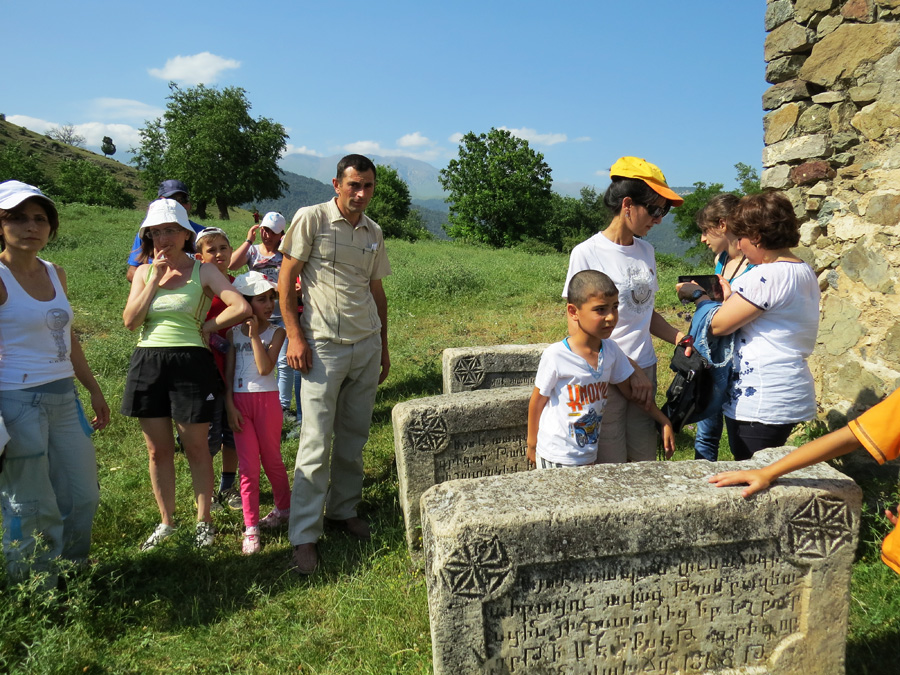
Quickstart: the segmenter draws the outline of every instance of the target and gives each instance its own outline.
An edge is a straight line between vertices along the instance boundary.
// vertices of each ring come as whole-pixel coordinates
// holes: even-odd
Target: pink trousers
[[[238,458],[240,477],[240,485],[245,527],[256,527],[259,522],[259,498],[260,464],[264,470],[272,487],[275,506],[280,510],[290,509],[291,491],[286,470],[280,451],[282,415],[278,392],[235,393],[233,397],[235,406],[243,418],[242,432],[233,431]]]

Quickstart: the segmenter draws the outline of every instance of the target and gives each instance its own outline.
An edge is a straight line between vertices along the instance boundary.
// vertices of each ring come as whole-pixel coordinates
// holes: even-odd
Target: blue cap
[[[161,182],[158,189],[158,196],[161,197],[167,198],[177,193],[183,193],[189,196],[190,193],[188,188],[182,181],[174,179],[168,179]]]

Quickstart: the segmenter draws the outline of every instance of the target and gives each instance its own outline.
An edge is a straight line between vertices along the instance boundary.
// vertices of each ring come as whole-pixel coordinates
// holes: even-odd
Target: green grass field
[[[379,390],[371,436],[365,452],[366,476],[361,514],[373,523],[374,538],[365,545],[331,532],[322,539],[320,572],[308,579],[289,573],[290,545],[284,532],[263,537],[263,552],[247,558],[240,554],[242,523],[238,511],[218,512],[215,521],[221,533],[211,550],[199,551],[190,546],[194,509],[185,459],[177,457],[179,534],[174,542],[148,554],[137,549],[159,520],[147,472],[146,452],[136,421],[117,414],[135,336],[122,327],[121,314],[128,293],[124,261],[142,213],[74,205],[61,208],[60,237],[43,255],[67,269],[77,332],[114,413],[110,427],[95,435],[102,500],[95,524],[92,554],[97,563],[70,579],[65,597],[37,592],[35,585],[9,586],[0,571],[0,672],[23,673],[430,673],[431,653],[424,577],[406,554],[393,453],[391,409],[399,401],[441,393],[440,354],[447,347],[555,341],[566,331],[560,292],[568,263],[565,256],[489,250],[442,242],[387,242],[394,274],[386,280],[392,362],[391,376]],[[897,577],[878,560],[878,545],[887,527],[875,509],[867,506],[853,582],[847,673],[897,673],[900,602]],[[676,322],[675,276],[692,271],[661,260],[658,307]],[[896,484],[864,484],[868,503],[897,503]],[[225,222],[224,227],[236,242],[244,238],[250,223]],[[691,436],[682,434],[676,460],[692,458]],[[286,465],[292,467],[297,443],[282,445]],[[260,499],[263,512],[272,505],[266,482]],[[665,364],[672,347],[657,346]]]

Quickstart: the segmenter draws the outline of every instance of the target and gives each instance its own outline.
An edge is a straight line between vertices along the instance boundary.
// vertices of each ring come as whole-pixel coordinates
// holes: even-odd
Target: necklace
[[[727,279],[730,284],[738,275],[742,267],[746,261],[746,255],[742,255],[741,259],[738,264],[730,278]]]

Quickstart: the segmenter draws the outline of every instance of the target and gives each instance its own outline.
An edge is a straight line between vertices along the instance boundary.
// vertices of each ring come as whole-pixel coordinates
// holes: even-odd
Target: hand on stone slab
[[[770,485],[770,481],[762,470],[742,470],[740,471],[729,471],[716,474],[708,478],[708,482],[712,483],[718,487],[723,487],[744,484],[749,486],[741,491],[742,497],[746,498],[757,492],[766,488]]]

